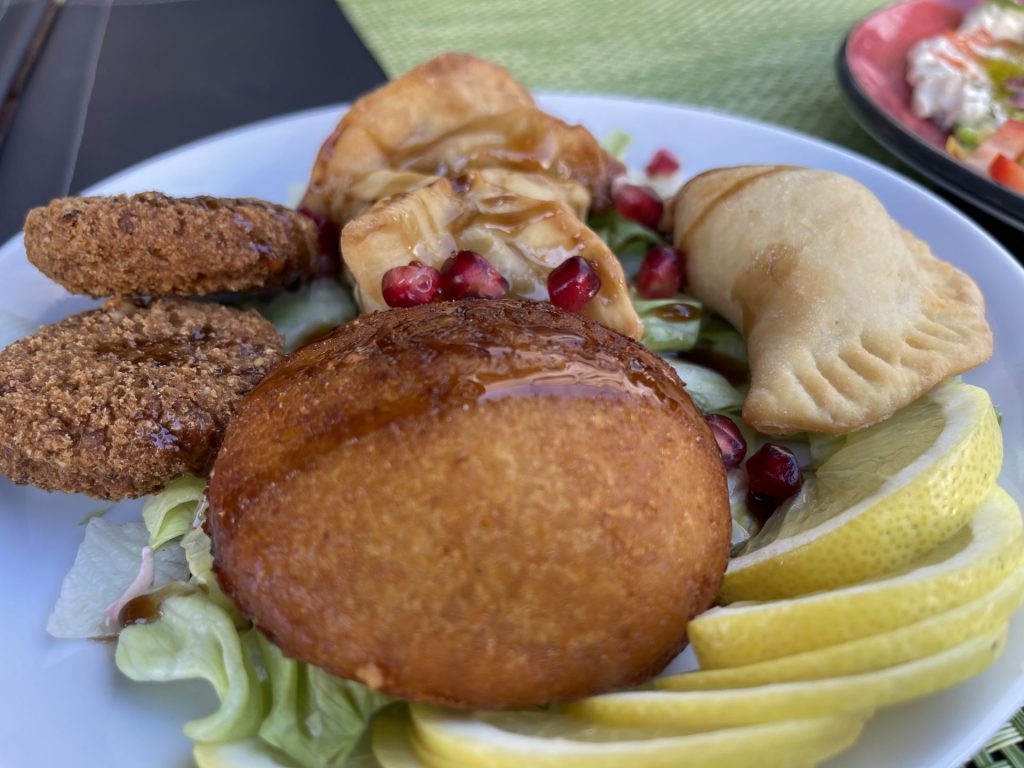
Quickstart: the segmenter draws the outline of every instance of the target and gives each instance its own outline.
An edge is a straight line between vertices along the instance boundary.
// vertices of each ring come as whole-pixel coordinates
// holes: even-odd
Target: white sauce
[[[908,57],[908,81],[913,89],[911,106],[916,116],[933,120],[946,130],[958,125],[996,127],[1007,119],[1005,107],[994,100],[990,80],[983,65],[955,45],[946,35],[924,39],[911,48]],[[983,30],[997,40],[1024,43],[1024,12],[992,4],[984,3],[968,13],[958,32],[965,33]],[[974,46],[980,55],[1000,58],[1004,54],[996,48]]]
[[[966,15],[959,29],[960,32],[971,32],[981,30],[988,32],[994,39],[1014,42],[1024,44],[1024,7],[1020,11],[989,3],[982,3]]]

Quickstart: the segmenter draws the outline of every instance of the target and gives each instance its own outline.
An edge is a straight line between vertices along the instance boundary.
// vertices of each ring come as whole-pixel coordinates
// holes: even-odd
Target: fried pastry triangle
[[[497,177],[474,171],[455,180],[441,179],[417,190],[385,198],[343,228],[341,242],[344,264],[355,286],[356,298],[364,312],[388,309],[381,292],[382,277],[389,269],[416,261],[440,269],[447,258],[463,248],[475,251],[492,264],[510,282],[509,296],[544,301],[548,299],[546,281],[549,273],[569,257],[580,256],[591,262],[603,282],[599,292],[580,313],[634,339],[642,336],[642,325],[632,305],[622,267],[603,241],[562,202],[560,185],[535,176],[524,190],[522,177],[513,174],[508,187],[493,183]],[[529,189],[531,196],[518,193]]]
[[[806,431],[842,434],[879,422],[928,391],[941,380],[977,366],[992,355],[992,335],[985,318],[983,296],[970,277],[932,255],[928,247],[894,222],[874,195],[856,181],[836,173],[782,166],[744,166],[707,171],[688,182],[673,201],[674,243],[687,252],[690,292],[742,331],[748,343],[752,382],[743,410],[744,419],[761,431],[778,435]]]

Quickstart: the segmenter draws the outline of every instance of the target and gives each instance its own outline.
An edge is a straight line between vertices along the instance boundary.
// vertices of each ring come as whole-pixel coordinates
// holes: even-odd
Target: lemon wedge
[[[449,711],[413,704],[413,748],[429,768],[460,766],[467,768],[617,768],[697,768],[722,762],[733,768],[795,768],[812,765],[850,746],[859,734],[864,722],[861,717],[824,717],[695,734],[623,740],[603,740],[607,736],[624,734],[624,729],[609,729],[579,724],[563,726],[564,717],[547,713],[478,713]],[[587,738],[577,739],[568,736],[575,731]],[[551,728],[564,735],[551,735]]]
[[[971,523],[927,556],[898,574],[840,589],[790,599],[757,603],[741,603],[709,610],[689,623],[686,633],[703,669],[742,666],[821,648],[893,630],[955,608],[995,589],[1022,560],[1021,517],[1013,498],[996,486],[980,505]]]
[[[1024,567],[1018,566],[994,591],[956,608],[898,629],[815,650],[744,666],[730,668],[703,670],[666,677],[655,681],[657,687],[668,690],[691,691],[746,687],[857,674],[900,664],[940,652],[981,633],[1003,626],[1024,601]]]
[[[198,768],[294,768],[294,764],[278,753],[264,741],[256,738],[236,741],[211,743],[203,742],[196,742],[193,749],[193,758]]]
[[[598,723],[688,728],[716,728],[814,717],[848,715],[867,716],[879,708],[905,702],[951,686],[977,673],[994,661],[1006,644],[1006,627],[1000,627],[996,631],[984,633],[938,654],[884,669],[857,675],[725,690],[678,692],[659,691],[609,694],[587,698],[568,705],[567,710],[572,716]]]
[[[778,510],[759,533],[747,541],[739,555],[730,562],[719,597],[720,602],[778,599],[854,583],[885,574],[927,553],[961,528],[995,482],[1002,462],[1002,440],[993,405],[986,390],[958,382],[946,382],[884,422],[848,435],[840,448],[824,462],[791,503]]]

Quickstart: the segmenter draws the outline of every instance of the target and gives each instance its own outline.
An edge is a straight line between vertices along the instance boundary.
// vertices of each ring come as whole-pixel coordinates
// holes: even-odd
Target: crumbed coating
[[[161,299],[151,303],[111,300],[98,309],[75,315],[42,329],[0,351],[0,472],[15,482],[113,500],[150,494],[184,472],[207,473],[222,439],[224,429],[240,398],[262,379],[281,356],[281,342],[273,326],[254,311],[244,312],[224,306],[177,299]]]
[[[96,297],[133,295],[176,296],[203,295],[277,287],[293,283],[314,273],[318,251],[316,226],[310,219],[288,208],[252,198],[174,198],[154,191],[133,195],[61,198],[29,212],[23,229],[27,258],[43,273],[73,293]]]
[[[724,469],[715,440],[668,364],[638,344],[585,318],[537,302],[469,300],[367,314],[292,355],[242,401],[211,474],[209,524],[219,581],[228,594],[286,654],[406,699],[481,708],[524,707],[640,683],[663,668],[684,645],[687,620],[711,605],[725,570],[731,529]]]

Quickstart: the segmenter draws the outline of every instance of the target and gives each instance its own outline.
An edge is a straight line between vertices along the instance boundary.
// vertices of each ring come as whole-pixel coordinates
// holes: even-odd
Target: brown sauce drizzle
[[[780,166],[739,180],[715,196],[696,217],[686,232],[677,241],[685,251],[690,249],[689,239],[710,215],[713,210],[728,199],[749,186],[770,176],[788,171],[797,170],[797,166]]]
[[[695,320],[701,318],[701,311],[700,307],[680,302],[662,305],[650,310],[646,313],[668,322],[685,322]]]
[[[163,601],[170,597],[192,595],[196,590],[190,586],[177,582],[172,582],[155,591],[134,598],[126,603],[121,609],[117,618],[117,622],[120,627],[125,627],[130,625],[151,623],[161,617]]]

